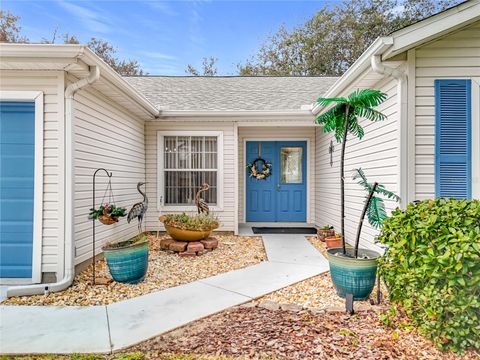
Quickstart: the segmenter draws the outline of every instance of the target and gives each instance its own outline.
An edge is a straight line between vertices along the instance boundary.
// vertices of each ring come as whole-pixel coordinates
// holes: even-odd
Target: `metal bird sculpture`
[[[198,192],[196,193],[195,198],[195,202],[197,206],[198,213],[204,213],[209,214],[209,208],[207,202],[200,197],[201,193],[206,191],[209,190],[209,184],[205,183],[204,183]]]
[[[143,196],[143,201],[137,203],[133,205],[127,216],[127,222],[130,223],[134,217],[138,219],[138,225],[139,235],[142,231],[142,222],[145,214],[148,208],[148,199],[146,195],[140,188],[142,186],[146,184],[147,183],[142,182],[138,182],[137,187],[138,192]]]

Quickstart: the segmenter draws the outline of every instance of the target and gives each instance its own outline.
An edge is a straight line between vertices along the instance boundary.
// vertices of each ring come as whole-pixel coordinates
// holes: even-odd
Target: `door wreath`
[[[264,180],[270,176],[271,176],[272,172],[272,164],[268,162],[261,158],[258,158],[251,163],[247,165],[247,168],[249,172],[250,177],[254,177],[258,180]]]

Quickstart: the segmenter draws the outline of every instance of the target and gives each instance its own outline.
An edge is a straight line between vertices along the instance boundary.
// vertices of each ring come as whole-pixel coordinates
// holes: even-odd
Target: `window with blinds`
[[[163,205],[195,205],[195,194],[199,190],[203,183],[209,183],[210,189],[202,194],[202,198],[208,203],[216,206],[218,193],[217,174],[219,170],[218,157],[218,136],[169,136],[163,136]]]

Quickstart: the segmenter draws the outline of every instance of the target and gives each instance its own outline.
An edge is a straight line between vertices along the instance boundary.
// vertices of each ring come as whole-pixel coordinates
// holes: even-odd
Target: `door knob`
[[[277,184],[277,191],[280,191],[281,187],[280,189],[280,184]]]

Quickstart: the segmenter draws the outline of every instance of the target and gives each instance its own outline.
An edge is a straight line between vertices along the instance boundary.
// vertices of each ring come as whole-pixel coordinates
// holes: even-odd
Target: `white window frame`
[[[43,224],[42,225],[43,217],[43,150],[44,146],[43,141],[44,115],[44,94],[40,91],[0,91],[0,101],[33,101],[35,104],[35,138],[34,161],[34,205],[33,228],[32,261],[32,278],[30,279],[32,283],[41,283],[42,250]],[[22,281],[28,281],[28,278],[22,279]]]
[[[164,176],[165,171],[164,166],[164,138],[167,136],[211,136],[217,137],[217,205],[209,207],[211,211],[223,211],[223,192],[224,194],[223,183],[224,178],[223,171],[224,168],[223,159],[224,148],[223,143],[223,131],[157,131],[157,211],[187,212],[196,211],[197,207],[193,205],[165,205],[164,201],[165,197]]]

